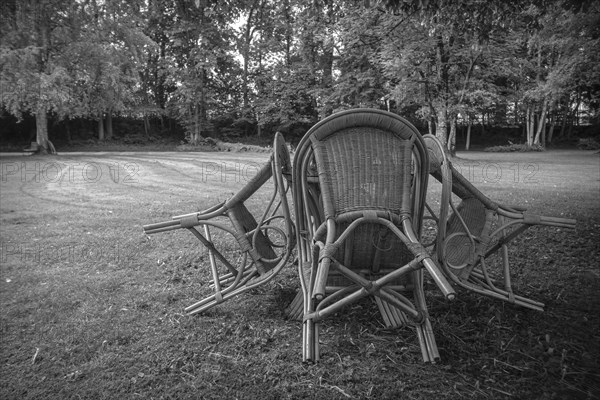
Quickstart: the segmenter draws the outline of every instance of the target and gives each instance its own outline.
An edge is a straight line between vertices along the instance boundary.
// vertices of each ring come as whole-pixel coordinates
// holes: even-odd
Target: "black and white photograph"
[[[600,400],[600,0],[0,0],[0,400],[159,399],[337,399],[444,400],[467,399]]]

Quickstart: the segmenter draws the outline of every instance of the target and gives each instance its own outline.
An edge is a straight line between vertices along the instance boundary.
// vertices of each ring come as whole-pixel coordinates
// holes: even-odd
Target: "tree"
[[[141,73],[143,85],[148,92],[154,105],[164,113],[169,99],[176,87],[172,82],[168,83],[170,73],[168,60],[172,53],[171,44],[171,39],[168,32],[173,31],[176,21],[176,13],[173,1],[169,0],[149,0],[148,5],[147,20],[144,31],[145,35],[155,43],[155,47],[149,47],[144,49],[145,61],[144,67]]]
[[[175,3],[178,23],[168,34],[173,42],[172,49],[173,62],[169,67],[169,79],[168,83],[176,86],[169,105],[175,116],[186,128],[190,142],[197,143],[203,134],[210,131],[209,120],[210,111],[221,101],[215,91],[218,79],[216,72],[224,60],[233,57],[230,51],[233,40],[229,27],[237,14],[237,8],[232,4],[202,0],[191,2],[179,0]]]
[[[365,10],[362,5],[347,5],[341,8],[342,14],[337,22],[335,37],[338,38],[335,44],[337,54],[334,60],[335,77],[332,78],[333,84],[327,96],[323,96],[323,102],[334,110],[352,107],[382,107],[389,92],[381,63],[382,41],[378,36],[382,12],[372,9]]]
[[[276,5],[274,9],[276,14],[271,16],[271,23],[263,30],[263,34],[257,48],[259,54],[255,80],[256,92],[255,106],[259,129],[263,126],[270,125],[285,130],[299,124],[314,123],[318,117],[316,107],[316,101],[313,92],[317,85],[317,77],[315,73],[314,44],[306,41],[301,32],[306,29],[306,17],[312,6],[299,1],[287,0]]]
[[[71,2],[66,0],[23,0],[25,1],[3,3],[1,24],[0,65],[1,86],[0,103],[7,111],[19,118],[24,111],[35,115],[36,123],[36,140],[40,153],[55,153],[54,147],[48,137],[48,113],[52,111],[63,115],[72,98],[68,89],[70,85],[70,77],[65,68],[57,62],[57,57],[69,40],[68,30],[54,28],[59,27],[68,27],[68,20],[72,12]]]
[[[153,43],[136,27],[135,20],[142,14],[139,9],[129,7],[127,2],[118,0],[75,2],[64,0],[42,0],[6,3],[2,22],[2,105],[12,114],[19,116],[24,112],[35,114],[38,146],[42,152],[53,152],[53,145],[48,139],[48,112],[59,118],[70,117],[90,117],[98,119],[100,140],[104,138],[105,117],[108,136],[112,133],[112,114],[130,109],[135,100],[133,89],[138,85],[137,72],[141,66],[139,51],[140,47],[152,47]]]
[[[535,99],[542,104],[533,144],[544,145],[552,140],[554,123],[547,124],[548,118],[560,103],[567,104],[565,111],[570,114],[562,119],[570,118],[579,107],[582,92],[588,94],[588,103],[597,101],[599,92],[591,88],[600,83],[597,66],[600,61],[600,39],[598,29],[600,21],[600,6],[597,2],[593,3],[586,10],[574,10],[569,7],[571,3],[566,2],[554,3],[543,9],[532,11],[538,19],[537,28],[532,35],[531,45],[536,51],[537,61],[536,88],[525,94]],[[545,125],[549,125],[550,130],[546,133]],[[573,97],[580,99],[573,102]],[[576,103],[576,108],[570,105]]]
[[[391,0],[384,2],[325,0],[240,0],[221,2],[210,0],[148,0],[142,3],[123,0],[27,0],[2,2],[0,58],[3,109],[15,115],[30,111],[38,120],[38,141],[42,149],[49,148],[45,118],[96,118],[100,136],[110,136],[113,113],[143,119],[148,133],[149,116],[173,116],[184,126],[192,143],[215,131],[216,119],[243,127],[247,135],[255,125],[259,134],[265,129],[293,129],[295,125],[311,124],[339,109],[362,106],[384,108],[424,122],[454,152],[458,123],[523,123],[529,144],[551,142],[555,127],[562,125],[561,133],[586,110],[596,116],[600,107],[598,2],[568,0],[524,3],[516,0]]]
[[[518,13],[517,5],[512,2],[493,1],[489,2],[463,0],[450,5],[442,1],[426,2],[415,1],[402,3],[391,2],[391,6],[396,10],[397,14],[388,14],[380,34],[385,40],[382,58],[386,74],[392,85],[392,97],[400,104],[415,102],[421,105],[419,113],[424,120],[434,122],[436,135],[451,151],[453,147],[457,119],[460,113],[465,111],[470,92],[481,89],[475,84],[478,80],[477,75],[482,72],[481,64],[496,39],[503,37],[509,28],[508,21]],[[452,130],[448,141],[448,125]]]

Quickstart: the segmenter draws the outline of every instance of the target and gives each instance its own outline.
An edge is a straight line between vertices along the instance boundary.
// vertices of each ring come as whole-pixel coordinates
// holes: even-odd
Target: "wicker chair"
[[[328,117],[311,128],[298,145],[294,159],[293,177],[293,189],[299,258],[298,266],[302,292],[303,338],[303,361],[315,361],[319,360],[319,321],[361,298],[371,295],[375,296],[385,317],[400,316],[402,322],[414,321],[424,361],[436,361],[439,355],[427,313],[423,289],[423,269],[427,270],[443,293],[451,300],[454,296],[454,290],[419,241],[421,219],[423,214],[428,175],[428,155],[420,134],[410,123],[394,114],[378,110],[358,109],[338,113]],[[404,295],[408,292],[413,293],[414,303]]]
[[[525,208],[500,204],[490,199],[482,193],[454,168],[438,139],[431,135],[425,135],[424,139],[429,152],[430,168],[431,175],[442,184],[439,212],[427,205],[430,214],[425,218],[434,218],[437,223],[437,236],[435,242],[435,253],[445,275],[457,286],[484,295],[536,310],[543,310],[544,304],[515,294],[512,287],[509,254],[509,243],[530,227],[536,225],[552,226],[570,229],[575,228],[575,220],[562,218],[539,216],[528,213]],[[460,199],[460,203],[456,207],[452,199],[452,193]]]
[[[287,197],[291,175],[291,164],[289,152],[281,134],[276,133],[274,143],[274,150],[270,160],[259,171],[238,193],[228,200],[203,211],[174,217],[169,221],[146,225],[142,227],[147,235],[182,228],[188,229],[208,250],[212,277],[212,295],[187,307],[185,311],[190,314],[202,312],[232,297],[270,281],[287,264],[295,244],[295,232],[288,206]],[[244,204],[255,192],[270,180],[273,176],[274,186],[272,195],[263,214],[257,220]],[[225,251],[219,251],[211,236],[211,227],[224,231],[234,239],[242,256],[235,262],[230,261]],[[201,226],[203,231],[197,230]]]

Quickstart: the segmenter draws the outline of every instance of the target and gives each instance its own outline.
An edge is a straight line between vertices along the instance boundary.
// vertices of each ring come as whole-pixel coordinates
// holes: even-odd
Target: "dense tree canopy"
[[[2,3],[0,22],[0,104],[3,112],[20,117],[24,112],[36,116],[38,144],[45,149],[51,148],[47,132],[47,118],[85,118],[97,120],[99,139],[112,136],[112,115],[126,116],[146,121],[151,117],[173,117],[185,128],[190,142],[195,142],[228,124],[231,131],[252,135],[283,128],[293,133],[295,125],[310,124],[338,110],[360,106],[385,108],[424,124],[453,149],[457,125],[488,124],[523,126],[528,144],[545,144],[575,121],[597,119],[600,103],[600,2],[492,0],[426,1],[250,0],[150,0],[133,2],[124,0],[7,0]]]

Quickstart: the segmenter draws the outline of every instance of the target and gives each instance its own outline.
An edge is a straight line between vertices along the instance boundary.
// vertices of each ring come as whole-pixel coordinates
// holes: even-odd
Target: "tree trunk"
[[[248,111],[249,103],[249,88],[248,77],[249,73],[250,51],[250,47],[253,35],[253,31],[251,26],[252,20],[258,2],[259,1],[255,0],[251,7],[246,21],[246,25],[244,31],[242,56],[243,60],[243,68],[242,79],[243,91],[242,95],[243,105],[242,115],[246,115]]]
[[[37,45],[40,50],[37,55],[37,64],[40,81],[38,105],[35,115],[36,121],[36,140],[38,147],[38,151],[43,154],[55,154],[54,147],[48,137],[48,127],[47,110],[42,104],[43,91],[41,83],[42,76],[45,72],[49,56],[50,40],[50,25],[47,13],[48,4],[43,1],[33,2],[35,4],[36,34],[36,39]]]
[[[560,138],[564,138],[565,134],[565,131],[569,114],[568,101],[567,101],[565,105],[564,111],[562,114],[561,129],[559,135]]]
[[[335,39],[333,34],[330,34],[328,38],[324,38],[323,49],[323,53],[320,59],[320,65],[322,72],[321,88],[323,92],[323,97],[327,97],[331,91],[334,80],[334,70],[333,66],[334,62],[334,43]],[[328,1],[325,1],[326,7],[326,26],[333,28],[336,20],[336,14],[333,0]],[[327,117],[333,113],[333,108],[327,101],[324,105],[323,113],[322,117]]]
[[[333,37],[330,37],[325,45],[324,53],[321,58],[322,78],[321,87],[324,93],[324,97],[328,96],[331,91],[333,84],[333,70],[334,50]],[[322,117],[327,117],[333,113],[333,107],[327,101],[324,108]]]
[[[438,112],[436,124],[436,136],[443,146],[446,147],[447,145],[447,113],[445,109],[443,109]]]
[[[531,147],[533,144],[534,119],[534,117],[532,109],[530,105],[528,105],[527,108],[526,115],[527,135],[526,142],[528,147]]]
[[[143,119],[145,136],[148,137],[149,137],[150,131],[150,126],[149,122],[148,117],[147,115],[144,115]]]
[[[465,150],[469,150],[470,146],[471,138],[471,136],[472,121],[469,117],[467,131],[466,137]]]
[[[580,106],[581,102],[581,94],[579,91],[577,94],[577,101],[575,106],[570,112],[569,125],[567,133],[567,139],[571,139],[573,128],[573,127],[576,123],[578,126],[578,110]]]
[[[195,145],[196,144],[198,143],[198,139],[200,135],[201,128],[200,126],[199,107],[197,103],[196,103],[194,107],[194,131],[191,138],[191,143]]]
[[[551,122],[550,127],[547,134],[547,142],[548,144],[552,143],[553,139],[553,135],[556,125],[556,115],[553,115],[551,118]]]
[[[203,131],[206,118],[206,82],[207,76],[205,67],[203,65],[199,70],[198,84],[197,88],[198,92],[198,99],[195,105],[195,121],[194,144],[198,143]],[[199,20],[201,27],[208,23],[206,16],[206,9],[208,1],[200,1],[199,9],[200,13]],[[202,37],[202,33],[200,33],[200,40]],[[207,61],[205,58],[203,61]]]
[[[55,152],[49,140],[48,135],[48,123],[46,110],[42,107],[39,107],[35,115],[36,119],[36,142],[38,146],[38,151],[42,154],[54,154]]]
[[[105,137],[107,139],[112,139],[113,135],[113,127],[112,110],[109,109],[106,116]]]
[[[542,112],[539,119],[537,132],[533,141],[533,144],[538,145],[542,144],[541,143],[541,135],[544,130],[545,124],[545,122],[548,106],[547,100],[543,102],[543,107]]]
[[[481,118],[481,123],[480,128],[481,126],[481,132],[480,132],[483,137],[485,134],[485,115],[486,114],[482,113]]]
[[[69,120],[66,120],[65,124],[65,128],[67,139],[68,144],[71,144],[72,142],[72,137]]]
[[[100,116],[98,119],[98,138],[99,140],[103,140],[105,139],[104,120],[103,116]]]
[[[552,127],[554,119],[555,102],[553,100],[549,105],[545,120],[544,121],[544,128],[542,134],[542,146],[545,147],[549,142],[549,138],[548,140],[549,134],[548,129],[554,129],[550,127]],[[551,136],[550,139],[551,141]]]
[[[525,140],[526,144],[529,144],[530,130],[530,125],[529,121],[530,119],[530,115],[529,117],[530,111],[529,106],[527,106],[525,114],[525,124],[524,128],[525,132]]]
[[[547,113],[546,114],[545,118],[539,123],[541,124],[540,129],[541,133],[540,138],[540,142],[539,144],[543,147],[547,146],[546,145],[546,137]]]
[[[283,44],[284,48],[285,58],[285,66],[289,68],[291,65],[291,52],[293,31],[292,16],[293,12],[291,9],[290,0],[282,0],[282,10],[285,29],[285,40]]]
[[[581,95],[580,90],[578,90],[577,95],[577,101],[576,105],[573,110],[572,126],[580,126],[580,116],[579,109],[581,102]]]
[[[450,133],[447,145],[450,155],[455,156],[456,154],[456,119],[455,117],[451,119],[450,124]]]
[[[242,78],[243,92],[243,96],[242,115],[246,114],[249,104],[249,98],[248,75],[248,70],[249,70],[248,66],[249,62],[249,43],[246,43],[244,48],[243,55],[243,71]]]
[[[538,123],[538,128],[532,143],[528,145],[531,146],[532,144],[539,145],[540,143],[540,137],[543,130],[543,123],[546,117],[547,107],[547,102],[544,98],[543,102],[542,111]],[[537,54],[537,64],[536,81],[539,87],[542,83],[541,81],[542,63],[542,47],[541,43],[538,43]],[[535,115],[532,118],[532,126],[531,135],[535,130],[533,125],[535,122]]]
[[[572,138],[573,124],[573,118],[572,116],[569,120],[568,126],[567,135],[566,135],[569,140]]]

